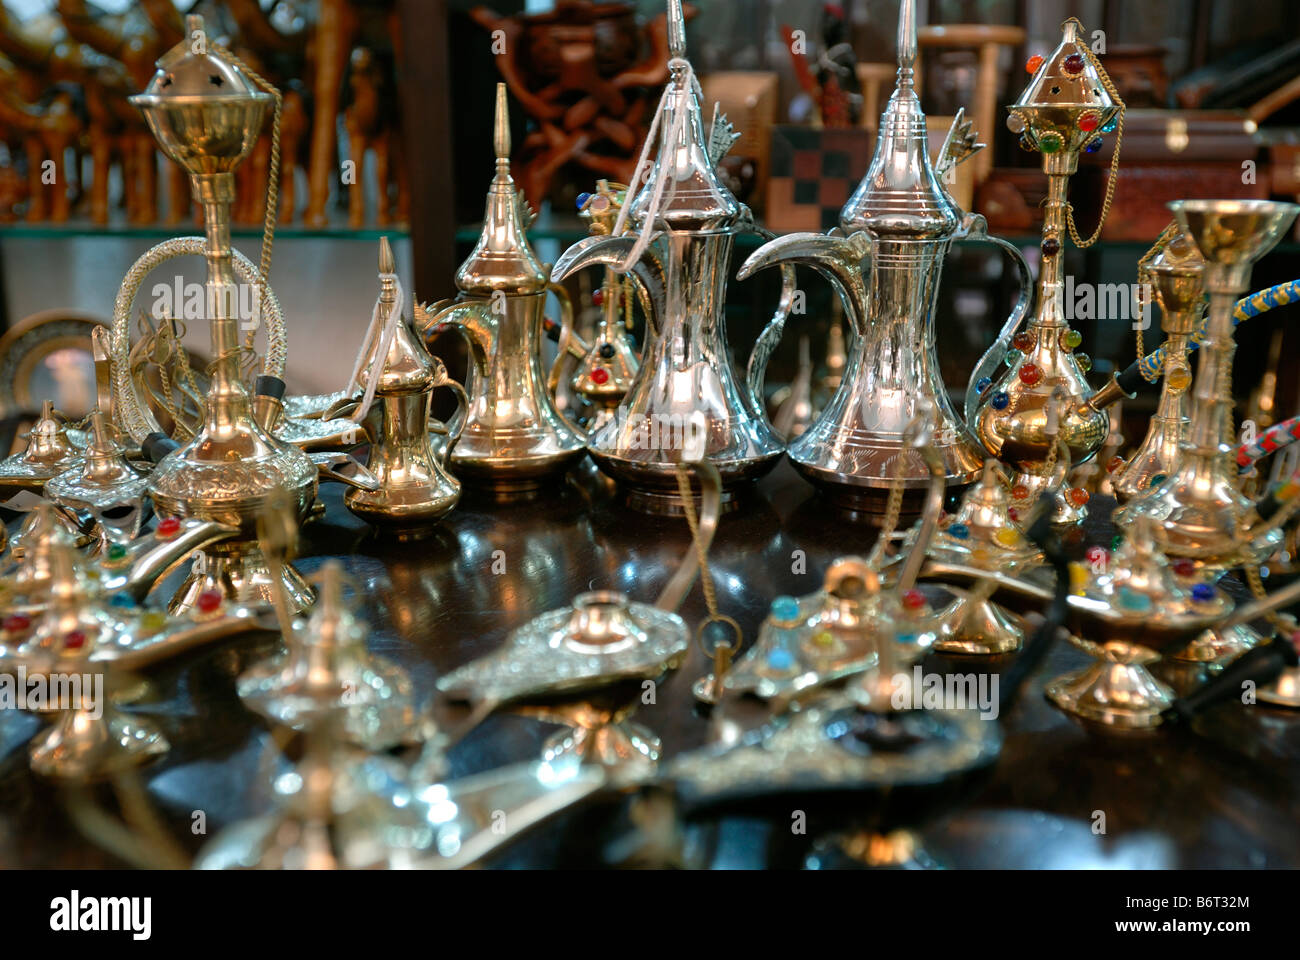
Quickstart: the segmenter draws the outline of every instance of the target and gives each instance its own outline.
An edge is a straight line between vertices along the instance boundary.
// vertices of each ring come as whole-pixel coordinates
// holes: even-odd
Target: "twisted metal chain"
[[[1145,291],[1150,281],[1150,264],[1157,258],[1180,231],[1177,221],[1171,221],[1163,230],[1152,247],[1139,260],[1137,266],[1137,276],[1139,301],[1144,313],[1149,304]],[[1146,352],[1144,346],[1144,325],[1139,324],[1136,330],[1136,343],[1137,359],[1144,359]]]
[[[680,462],[676,467],[676,475],[681,502],[699,559],[701,584],[710,618],[716,618],[718,614],[716,590],[707,555],[701,540],[690,477],[690,468]]]
[[[1066,205],[1067,225],[1070,236],[1077,248],[1086,249],[1097,241],[1105,224],[1112,205],[1119,169],[1119,163],[1125,123],[1126,106],[1115,86],[1099,60],[1085,42],[1078,45],[1096,70],[1103,85],[1113,101],[1119,106],[1116,141],[1111,163],[1101,215],[1096,229],[1086,241],[1080,237],[1075,223],[1073,205],[1067,201]],[[1077,24],[1082,32],[1082,24],[1075,18],[1069,18]]]

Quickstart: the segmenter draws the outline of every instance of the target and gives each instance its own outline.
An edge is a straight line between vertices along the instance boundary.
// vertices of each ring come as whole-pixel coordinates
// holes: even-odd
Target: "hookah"
[[[631,187],[640,191],[621,210],[612,235],[589,237],[562,254],[551,275],[556,283],[587,267],[602,265],[634,278],[650,307],[640,369],[615,417],[587,439],[588,449],[600,469],[629,488],[633,505],[650,510],[677,508],[676,469],[692,440],[703,437],[706,459],[720,471],[727,502],[776,465],[784,449],[762,410],[761,395],[766,366],[795,298],[794,268],[784,268],[782,304],[755,344],[743,386],[737,383],[726,340],[724,301],[735,237],[743,232],[765,233],[724,185],[716,167],[737,138],[726,118],[716,114],[706,140],[701,113],[702,93],[686,55],[685,26],[681,0],[668,0],[670,75]],[[659,153],[650,164],[656,142]]]
[[[470,404],[463,388],[449,377],[441,361],[431,357],[402,314],[402,289],[396,275],[392,249],[386,237],[381,239],[379,260],[381,289],[370,327],[358,358],[351,383],[364,386],[362,396],[331,408],[335,414],[355,405],[353,420],[364,422],[372,404],[378,401],[380,420],[376,441],[371,447],[367,467],[375,482],[370,489],[358,486],[346,492],[345,503],[350,511],[370,523],[394,532],[401,539],[422,535],[460,501],[461,485],[447,470],[447,457],[453,453],[461,433],[449,433],[446,427],[429,417],[434,389],[445,387],[454,390],[460,407],[460,425]],[[434,451],[430,434],[448,440]]]
[[[1267,505],[1254,503],[1241,491],[1238,471],[1233,461],[1231,364],[1235,350],[1233,319],[1239,296],[1248,288],[1252,265],[1276,244],[1300,211],[1296,205],[1256,201],[1185,200],[1169,204],[1181,229],[1205,261],[1204,284],[1211,297],[1206,332],[1199,351],[1191,421],[1181,446],[1180,466],[1159,484],[1115,512],[1115,522],[1128,533],[1144,518],[1154,521],[1153,536],[1164,554],[1210,577],[1236,565],[1255,566],[1277,546],[1294,504],[1278,510],[1278,496],[1266,497]]]
[[[1027,66],[1034,79],[1010,109],[1009,128],[1020,135],[1023,147],[1040,152],[1049,187],[1043,235],[1037,311],[1011,341],[1007,368],[998,377],[981,376],[967,393],[967,420],[990,454],[1016,467],[1013,488],[1025,503],[1032,502],[1048,484],[1047,456],[1056,448],[1046,441],[1044,431],[1049,397],[1060,388],[1072,402],[1060,413],[1061,433],[1075,465],[1084,464],[1104,442],[1110,426],[1105,408],[1131,394],[1120,377],[1094,393],[1084,377],[1092,362],[1077,350],[1082,337],[1067,325],[1062,300],[1064,239],[1067,229],[1079,248],[1094,243],[1102,226],[1086,241],[1078,237],[1068,196],[1069,179],[1077,170],[1080,151],[1092,152],[1100,147],[1103,135],[1118,127],[1121,139],[1124,105],[1096,57],[1080,38],[1081,24],[1072,18],[1064,23],[1062,42],[1048,58],[1032,57]],[[1075,524],[1086,517],[1086,490],[1062,490],[1052,515],[1056,523]],[[1106,222],[1116,181],[1119,152],[1117,144],[1100,223]]]
[[[805,263],[826,276],[839,295],[856,336],[837,393],[817,420],[788,445],[791,462],[809,481],[848,508],[880,512],[892,488],[899,458],[907,460],[903,477],[908,513],[916,513],[930,483],[929,469],[919,457],[907,453],[903,433],[919,404],[926,402],[935,410],[934,438],[949,485],[966,485],[976,478],[984,458],[982,447],[954,410],[939,372],[934,321],[941,270],[954,241],[985,241],[996,245],[1017,264],[1022,295],[998,338],[1005,346],[1029,309],[1033,290],[1029,270],[1017,248],[988,234],[984,218],[962,212],[942,185],[947,172],[982,148],[959,112],[935,165],[930,161],[926,120],[913,84],[917,47],[915,2],[904,0],[899,11],[897,85],[881,120],[872,166],[840,214],[840,228],[829,235],[795,234],[775,239],[755,252],[738,272],[741,280],[773,264]],[[984,376],[979,368],[971,380]]]
[[[563,473],[584,456],[585,436],[556,411],[542,371],[542,330],[547,294],[558,296],[567,326],[572,327],[572,306],[564,289],[549,279],[547,270],[538,260],[525,234],[533,216],[510,174],[510,140],[506,86],[498,84],[495,125],[496,173],[488,193],[484,226],[477,246],[456,274],[459,298],[416,309],[416,321],[426,340],[445,329],[455,328],[468,339],[473,355],[466,386],[470,401],[450,464],[458,476],[505,493],[534,491],[540,482]]]
[[[115,360],[115,414],[134,441],[142,443],[156,430],[145,411],[128,409],[134,390],[125,361],[129,346],[126,322],[138,277],[164,260],[184,253],[205,255],[208,266],[206,286],[214,362],[203,424],[196,436],[161,458],[150,476],[149,495],[162,517],[214,519],[239,529],[234,539],[203,551],[169,609],[177,613],[192,609],[199,597],[216,589],[231,600],[268,602],[270,597],[269,571],[254,538],[254,518],[271,490],[283,487],[293,492],[291,509],[297,518],[305,517],[317,493],[318,469],[306,453],[279,439],[254,417],[252,401],[240,377],[236,279],[259,290],[261,307],[271,318],[270,376],[278,379],[284,368],[283,322],[264,276],[230,250],[230,215],[235,186],[234,172],[253,147],[272,96],[256,89],[238,65],[220,50],[197,53],[193,38],[204,37],[202,17],[188,17],[186,39],[161,58],[158,70],[143,94],[132,97],[165,153],[190,173],[192,189],[204,208],[205,239],[168,240],[139,261],[119,294],[112,344]],[[293,604],[301,609],[310,604],[312,595],[297,572],[286,566],[282,571]],[[264,390],[283,389],[279,379],[264,383]]]

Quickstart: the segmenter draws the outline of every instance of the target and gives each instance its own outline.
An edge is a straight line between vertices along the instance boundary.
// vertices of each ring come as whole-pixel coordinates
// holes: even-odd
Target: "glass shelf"
[[[160,240],[181,236],[203,235],[203,226],[192,221],[175,224],[130,224],[121,222],[99,225],[83,220],[73,220],[63,223],[47,223],[33,224],[18,222],[0,224],[0,239],[69,239],[98,238]],[[331,225],[319,228],[313,228],[298,224],[277,225],[275,239],[333,239],[377,242],[381,237],[402,238],[409,236],[409,228],[403,224],[383,228],[369,227],[354,230],[342,225]],[[237,238],[260,238],[263,233],[262,225],[232,224],[231,235]]]

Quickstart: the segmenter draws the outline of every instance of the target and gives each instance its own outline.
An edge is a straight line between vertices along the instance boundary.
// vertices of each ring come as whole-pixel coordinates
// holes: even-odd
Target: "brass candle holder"
[[[203,425],[193,439],[162,459],[151,474],[149,492],[160,515],[171,517],[201,517],[240,528],[237,539],[199,554],[191,574],[171,603],[173,613],[191,609],[200,595],[216,589],[233,601],[271,603],[270,572],[255,540],[256,515],[273,489],[289,490],[296,519],[304,518],[316,495],[318,472],[308,455],[277,438],[255,420],[249,394],[240,377],[241,346],[235,306],[239,301],[230,243],[230,213],[235,194],[234,171],[253,149],[272,96],[258,90],[239,67],[219,52],[195,52],[190,37],[203,36],[202,17],[187,18],[187,39],[160,58],[158,70],[143,94],[132,97],[164,152],[190,174],[193,193],[203,207],[208,269],[206,283],[213,365]],[[287,564],[281,572],[292,604],[299,609],[311,604],[311,590]]]

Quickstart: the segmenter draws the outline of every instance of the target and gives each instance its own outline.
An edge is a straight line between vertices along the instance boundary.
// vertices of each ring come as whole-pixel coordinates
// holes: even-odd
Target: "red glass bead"
[[[1125,465],[1125,459],[1121,456],[1115,456],[1110,459],[1107,464],[1107,471],[1110,473],[1114,473]]]
[[[181,522],[178,518],[172,517],[167,517],[159,521],[156,532],[158,537],[162,539],[167,539],[173,537],[180,532],[181,526]]]
[[[912,611],[920,610],[927,604],[924,595],[918,590],[912,589],[905,592],[902,596],[902,601],[905,608]]]
[[[1015,522],[1019,522],[1019,511],[1013,507],[1008,509],[1008,516],[1011,521]]]
[[[1086,559],[1092,564],[1096,565],[1100,564],[1103,565],[1107,563],[1109,559],[1109,554],[1107,550],[1099,545],[1093,545],[1087,549],[1085,553]]]
[[[1081,131],[1087,132],[1091,132],[1096,129],[1099,125],[1100,120],[1099,116],[1093,113],[1087,113],[1079,117],[1078,126]]]
[[[1028,498],[1030,494],[1028,487],[1022,484],[1017,484],[1012,487],[1011,492],[1013,499],[1018,500],[1024,500]]]
[[[1040,382],[1043,375],[1041,369],[1036,365],[1032,363],[1026,363],[1019,369],[1019,378],[1026,386],[1033,386]]]
[[[28,616],[21,614],[10,614],[0,621],[0,629],[10,633],[17,633],[25,631],[31,627],[31,620]]]
[[[1041,248],[1044,255],[1050,257],[1054,256],[1060,252],[1061,247],[1059,241],[1054,238],[1050,237],[1042,241]]]
[[[605,298],[604,290],[601,288],[597,288],[592,294],[592,304],[595,306],[599,306],[603,305]]]
[[[224,598],[222,593],[210,590],[202,592],[197,598],[196,603],[197,609],[202,613],[211,613],[216,611],[221,605]]]
[[[1070,75],[1077,75],[1083,71],[1085,63],[1085,58],[1080,54],[1077,53],[1067,56],[1063,62],[1063,68],[1066,73]]]
[[[609,381],[609,373],[604,368],[595,368],[591,374],[592,381],[598,385],[603,385]]]
[[[1014,347],[1022,352],[1027,352],[1034,347],[1036,340],[1036,336],[1032,331],[1026,330],[1022,330],[1015,335],[1012,342]]]
[[[87,639],[86,635],[83,631],[78,630],[67,633],[64,639],[64,649],[79,649],[85,646]]]
[[[1026,71],[1031,74],[1036,74],[1041,67],[1044,61],[1043,57],[1038,55],[1034,55],[1027,60],[1025,66]]]
[[[1090,499],[1090,495],[1087,490],[1080,488],[1073,488],[1068,491],[1068,496],[1071,502],[1076,506],[1081,507],[1086,505]]]
[[[1173,571],[1178,577],[1185,578],[1189,578],[1195,575],[1197,571],[1195,562],[1191,559],[1183,558],[1173,562],[1172,567]]]

